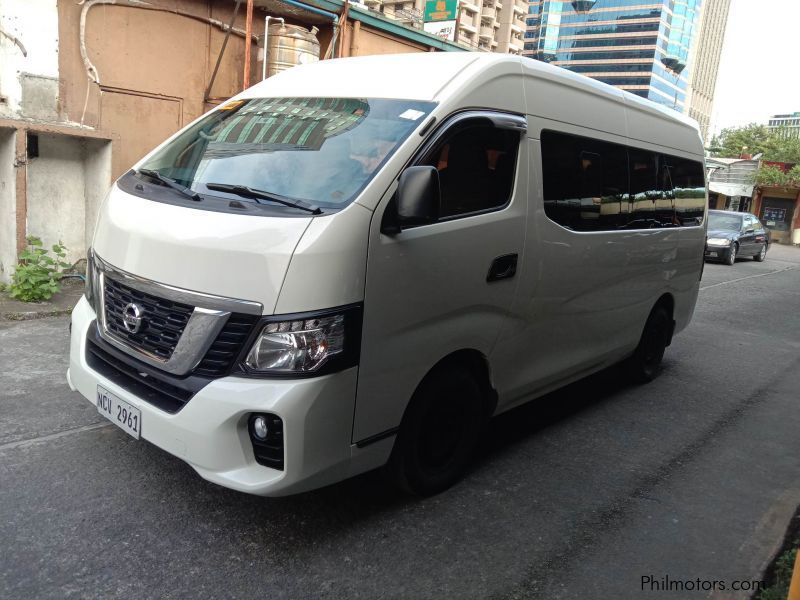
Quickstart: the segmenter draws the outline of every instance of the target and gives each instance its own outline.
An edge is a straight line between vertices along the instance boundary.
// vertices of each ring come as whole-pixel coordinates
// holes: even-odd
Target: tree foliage
[[[795,163],[800,163],[800,137],[785,136],[784,132],[754,123],[743,127],[725,129],[718,135],[713,137],[709,146],[709,150],[713,156],[720,157],[736,158],[743,154],[757,155],[762,154],[761,159],[767,161]]]
[[[800,165],[795,165],[789,172],[784,172],[780,169],[771,165],[764,165],[755,173],[754,182],[759,185],[775,187],[800,187]]]

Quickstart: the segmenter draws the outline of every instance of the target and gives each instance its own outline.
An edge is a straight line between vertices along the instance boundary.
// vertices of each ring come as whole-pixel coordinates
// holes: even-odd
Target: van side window
[[[509,201],[513,187],[520,136],[518,132],[497,128],[482,121],[468,121],[454,127],[418,164],[435,166],[439,172],[441,195],[441,217],[447,217],[502,207]]]
[[[542,158],[544,205],[546,215],[553,221],[573,231],[608,231],[622,229],[644,229],[698,225],[702,223],[706,203],[704,169],[700,162],[595,139],[552,131],[543,130],[540,137]]]
[[[592,231],[614,229],[625,225],[627,221],[627,208],[624,198],[628,188],[627,159],[624,146],[582,137],[543,131],[541,138],[544,176],[543,187],[546,214],[553,220],[565,227],[578,231]]]
[[[702,224],[706,203],[706,188],[703,165],[699,162],[666,155],[665,159],[668,165],[675,209],[675,221],[682,226],[695,226]]]
[[[630,204],[630,217],[626,226],[630,229],[643,229],[663,226],[664,217],[668,214],[671,222],[672,210],[671,201],[663,195],[665,172],[659,178],[659,155],[645,150],[632,149],[628,151],[629,162],[630,184],[628,199]]]

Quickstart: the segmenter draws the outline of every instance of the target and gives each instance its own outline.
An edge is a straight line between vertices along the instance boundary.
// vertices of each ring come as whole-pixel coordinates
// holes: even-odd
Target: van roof
[[[415,53],[353,57],[326,60],[287,69],[245,90],[238,98],[263,97],[336,97],[393,98],[434,101],[449,84],[467,69],[474,72],[516,64],[524,67],[527,75],[579,89],[624,103],[629,108],[686,125],[697,130],[697,123],[688,117],[659,104],[577,73],[525,57],[497,53],[479,52],[420,52]]]

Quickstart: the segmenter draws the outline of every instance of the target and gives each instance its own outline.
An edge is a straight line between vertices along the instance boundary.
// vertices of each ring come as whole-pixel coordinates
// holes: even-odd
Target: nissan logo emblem
[[[144,309],[134,303],[129,303],[124,307],[122,314],[122,318],[125,329],[129,332],[134,334],[139,332],[143,323],[143,319]]]

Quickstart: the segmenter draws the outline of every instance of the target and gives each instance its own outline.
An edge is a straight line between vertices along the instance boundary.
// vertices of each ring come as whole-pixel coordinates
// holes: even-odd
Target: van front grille
[[[106,276],[104,297],[105,325],[108,332],[135,349],[143,351],[164,360],[169,360],[179,340],[194,309],[192,306],[172,301],[135,289]],[[126,306],[132,303],[137,304],[142,311],[143,317],[141,329],[135,333],[128,331],[124,325],[123,316]]]
[[[232,313],[228,319],[224,327],[193,372],[194,374],[207,377],[220,377],[228,374],[234,362],[240,354],[255,324],[259,320],[259,316],[239,313]]]

